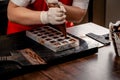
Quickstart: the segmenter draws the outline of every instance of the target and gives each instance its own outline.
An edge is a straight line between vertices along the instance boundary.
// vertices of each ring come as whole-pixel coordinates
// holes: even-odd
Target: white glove
[[[40,15],[40,19],[43,24],[48,24],[49,23],[53,25],[62,24],[66,21],[65,20],[66,16],[64,11],[60,8],[49,8],[49,10],[47,11],[42,11]]]
[[[116,21],[115,25],[118,26],[120,25],[120,21]]]
[[[66,10],[61,2],[58,2],[58,6],[59,5],[61,10],[64,12],[66,12]]]
[[[60,1],[56,0],[45,0],[47,4],[50,3],[58,3]]]

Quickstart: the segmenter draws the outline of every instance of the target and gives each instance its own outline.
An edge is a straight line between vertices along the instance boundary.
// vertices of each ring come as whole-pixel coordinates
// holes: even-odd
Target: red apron
[[[10,34],[23,31],[26,30],[28,30],[34,28],[30,26],[26,26],[18,24],[8,21],[7,35],[8,34]],[[45,0],[37,0],[34,2],[35,3],[30,5],[27,7],[33,10],[41,11],[44,10],[48,10],[47,6],[45,2]],[[67,5],[72,5],[72,0],[58,0]],[[72,25],[74,24],[72,24],[68,22],[67,21],[67,25],[66,23],[67,27],[68,27]],[[40,25],[39,24],[39,26],[40,26]]]

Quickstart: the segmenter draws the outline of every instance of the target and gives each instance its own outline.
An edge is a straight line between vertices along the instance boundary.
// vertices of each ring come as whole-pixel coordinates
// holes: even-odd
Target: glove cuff
[[[63,3],[59,2],[58,1],[58,6],[59,4],[60,8],[63,12],[67,12],[64,6],[63,7]]]
[[[48,15],[47,11],[41,11],[40,16],[40,20],[42,24],[48,24],[49,23],[48,21],[48,17],[47,13]]]

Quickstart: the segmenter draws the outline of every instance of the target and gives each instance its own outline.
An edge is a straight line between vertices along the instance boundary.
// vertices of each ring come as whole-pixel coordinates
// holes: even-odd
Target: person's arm
[[[80,23],[86,14],[89,1],[90,0],[73,0],[73,5],[72,6],[64,5],[64,6],[66,10],[66,14],[67,18],[65,18],[69,21],[76,23]]]
[[[72,6],[68,6],[66,5],[64,6],[66,10],[66,17],[67,15],[66,19],[69,21],[77,23],[80,23],[84,16],[85,16],[86,12],[86,10],[84,9],[82,9],[78,7]]]
[[[35,11],[28,9],[25,7],[20,7],[15,4],[14,3],[10,1],[8,5],[8,11],[7,9],[8,13],[7,16],[8,14],[8,19],[13,22],[25,25],[32,25],[37,24],[41,24],[40,17],[40,13],[42,12],[38,11]]]
[[[44,24],[49,24],[49,23],[54,25],[59,24],[61,24],[65,22],[66,15],[65,14],[60,8],[51,8],[47,11],[37,11],[31,10],[25,7],[29,4],[29,0],[11,0],[8,5],[8,15],[7,13],[8,17],[9,21],[10,21],[20,24],[25,25]]]

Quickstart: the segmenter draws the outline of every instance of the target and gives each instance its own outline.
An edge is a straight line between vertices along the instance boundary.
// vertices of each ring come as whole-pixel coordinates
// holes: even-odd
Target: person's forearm
[[[86,10],[85,9],[81,9],[77,7],[73,6],[70,6],[64,5],[65,8],[67,12],[66,11],[67,18],[65,18],[69,21],[76,22],[76,23],[80,23],[84,16],[85,16],[86,12]]]
[[[8,7],[8,19],[13,22],[25,25],[32,25],[37,24],[41,24],[40,19],[40,11],[33,11],[23,7],[18,7],[12,3],[11,2],[8,4],[12,4]]]

